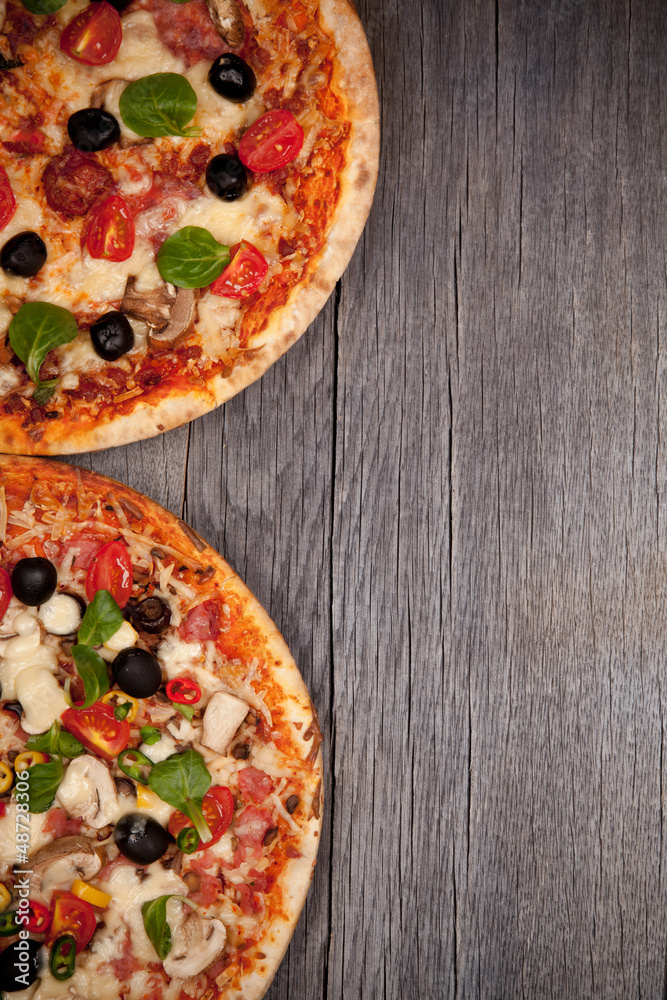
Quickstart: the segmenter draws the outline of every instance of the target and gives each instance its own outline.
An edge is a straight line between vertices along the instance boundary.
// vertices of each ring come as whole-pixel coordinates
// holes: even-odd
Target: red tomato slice
[[[0,231],[4,228],[12,218],[16,208],[16,203],[13,191],[7,174],[4,168],[0,165]]]
[[[303,129],[291,112],[284,109],[268,111],[257,119],[244,134],[239,145],[239,157],[244,165],[255,172],[267,172],[275,170],[288,164],[297,156],[303,145],[304,137]]]
[[[212,294],[235,298],[242,298],[254,292],[261,283],[268,271],[268,263],[261,253],[253,244],[245,240],[231,248],[231,262],[211,285],[210,290]]]
[[[94,66],[106,64],[112,61],[118,53],[122,39],[122,27],[120,15],[110,3],[103,0],[91,4],[69,22],[61,34],[60,47],[66,54],[80,62]]]
[[[11,578],[5,569],[0,568],[0,619],[1,621],[6,612],[12,596]]]
[[[204,797],[202,805],[203,814],[212,834],[212,839],[205,844],[200,844],[200,849],[207,849],[217,843],[230,826],[234,812],[234,800],[229,787],[215,786],[208,791]],[[192,821],[179,810],[171,814],[168,826],[169,832],[175,839],[184,828],[194,827]]]
[[[127,547],[121,542],[117,540],[104,544],[93,559],[88,570],[85,587],[87,600],[92,601],[97,591],[105,589],[109,591],[121,609],[127,604],[132,588],[133,577],[131,560]]]
[[[135,243],[135,230],[133,218],[127,202],[120,195],[111,195],[98,206],[94,213],[88,229],[86,240],[88,251],[93,258],[120,261],[127,260],[132,254]]]
[[[47,943],[51,943],[64,934],[70,934],[74,936],[76,944],[76,953],[81,952],[91,940],[97,925],[97,918],[92,906],[69,891],[56,890],[53,895],[51,903],[51,927]]]
[[[117,720],[114,715],[113,706],[98,701],[86,709],[69,708],[60,716],[63,726],[92,752],[105,759],[112,760],[128,745],[131,733],[130,723],[125,720]]]

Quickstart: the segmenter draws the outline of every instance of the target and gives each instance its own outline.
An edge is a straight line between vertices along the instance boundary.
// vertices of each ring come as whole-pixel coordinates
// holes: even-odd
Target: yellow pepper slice
[[[0,883],[0,913],[5,911],[9,905],[11,901],[11,895],[9,891],[5,885]]]
[[[71,888],[71,892],[89,904],[102,908],[106,908],[111,900],[111,896],[88,883],[77,878],[74,881]]]
[[[18,755],[15,760],[14,765],[15,770],[17,773],[31,767],[36,764],[46,762],[48,758],[46,754],[39,751],[29,750]]]
[[[0,794],[2,794],[9,790],[13,781],[13,772],[11,766],[7,763],[1,760],[0,765]]]
[[[115,709],[120,706],[130,703],[131,707],[124,717],[128,722],[132,722],[136,718],[139,708],[139,703],[137,699],[127,695],[123,692],[118,690],[110,690],[100,699],[103,703],[111,705]]]

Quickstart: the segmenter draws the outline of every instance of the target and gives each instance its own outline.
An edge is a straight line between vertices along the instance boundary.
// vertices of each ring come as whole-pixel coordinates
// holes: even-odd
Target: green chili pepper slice
[[[0,914],[0,936],[11,936],[19,932],[21,926],[18,922],[18,911],[14,910],[6,911]]]
[[[185,854],[189,854],[193,853],[198,849],[200,841],[199,833],[192,827],[186,827],[181,830],[176,839],[177,847]]]
[[[154,763],[147,756],[137,749],[126,749],[119,754],[118,759],[118,766],[127,776],[144,785],[148,786],[148,777],[154,765]]]
[[[123,721],[126,717],[133,707],[132,702],[125,702],[117,705],[114,709],[114,715],[115,719],[119,721]]]
[[[55,942],[52,949],[50,963],[51,974],[58,980],[63,981],[69,979],[73,974],[75,970],[76,942],[73,935],[67,934],[58,938]]]

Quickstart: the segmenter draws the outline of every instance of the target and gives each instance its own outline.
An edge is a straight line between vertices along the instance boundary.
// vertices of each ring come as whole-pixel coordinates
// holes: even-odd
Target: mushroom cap
[[[236,0],[208,0],[209,11],[212,19],[222,38],[232,49],[242,44],[245,34],[245,29],[242,17]]]
[[[227,934],[224,924],[218,919],[203,919],[195,910],[189,910],[179,925],[172,929],[172,949],[163,964],[165,971],[170,977],[183,980],[199,974],[215,962],[225,946]]]
[[[47,845],[30,858],[32,871],[36,874],[41,873],[51,864],[57,861],[67,860],[78,877],[86,881],[95,876],[100,870],[102,866],[102,859],[93,842],[84,836],[75,835],[60,838]]]

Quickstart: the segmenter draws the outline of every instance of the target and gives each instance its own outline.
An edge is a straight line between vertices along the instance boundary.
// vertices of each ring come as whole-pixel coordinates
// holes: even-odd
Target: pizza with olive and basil
[[[208,411],[259,377],[304,331],[325,302],[353,252],[369,210],[377,174],[379,125],[375,80],[363,28],[347,0],[0,0],[0,426],[0,451],[29,454],[71,453],[110,446],[157,434]]]
[[[153,502],[112,480],[42,458],[0,458],[0,992],[33,1000],[255,1000],[264,995],[290,939],[312,877],[321,824],[321,739],[317,718],[302,679],[276,627],[230,567],[193,530]]]

